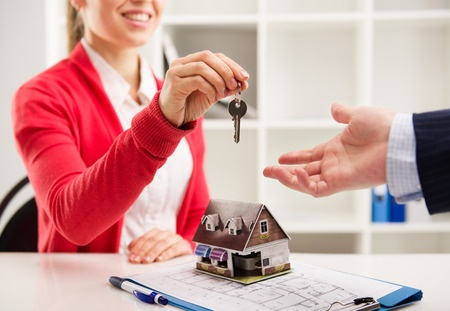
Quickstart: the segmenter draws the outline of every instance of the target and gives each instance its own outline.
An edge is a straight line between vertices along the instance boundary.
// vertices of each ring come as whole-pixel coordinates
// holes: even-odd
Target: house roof
[[[218,228],[214,231],[207,231],[204,224],[199,225],[193,239],[194,242],[204,244],[240,251],[244,251],[253,231],[257,225],[258,219],[263,209],[265,209],[272,215],[265,205],[258,203],[251,203],[235,201],[213,199],[215,200],[211,200],[203,216],[214,214],[219,214],[219,221]],[[237,235],[228,234],[228,229],[224,227],[230,218],[242,217],[242,228]],[[280,227],[286,238],[289,238],[280,225]]]

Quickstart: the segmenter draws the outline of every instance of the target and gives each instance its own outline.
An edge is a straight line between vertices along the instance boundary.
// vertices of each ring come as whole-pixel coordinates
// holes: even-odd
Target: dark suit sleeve
[[[413,119],[416,141],[416,154],[419,177],[424,197],[429,213],[432,214],[450,211],[450,110],[445,110],[414,114]]]

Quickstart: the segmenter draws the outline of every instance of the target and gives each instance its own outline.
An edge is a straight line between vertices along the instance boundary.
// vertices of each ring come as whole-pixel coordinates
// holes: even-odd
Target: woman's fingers
[[[128,248],[130,252],[129,257],[130,262],[135,263],[150,263],[156,261],[163,261],[174,257],[192,253],[191,252],[190,244],[179,235],[169,230],[162,230],[154,228],[149,231],[142,236],[130,243]]]
[[[159,104],[164,115],[171,124],[177,127],[201,117],[212,105],[222,98],[244,90],[248,88],[248,75],[242,67],[221,53],[215,54],[209,51],[201,51],[203,52],[194,53],[173,61],[169,69],[166,74],[166,78],[159,99]],[[241,85],[241,89],[238,88],[238,81]]]
[[[241,84],[241,91],[245,91],[248,87],[248,83],[247,81],[249,77],[249,74],[245,71],[243,67],[242,67],[234,61],[225,55],[221,53],[217,53],[216,55],[225,63],[229,66],[233,72],[234,78],[233,76],[233,80],[237,80],[242,83]],[[229,88],[231,90],[236,89],[237,85],[235,87]]]
[[[242,80],[243,81],[247,80],[248,76],[245,79],[240,71],[243,71],[242,67],[224,55],[220,53],[215,54],[210,51],[204,51],[192,54],[191,54],[174,62],[173,65],[178,65],[178,63],[185,66],[194,64],[194,66],[185,67],[184,75],[188,76],[194,74],[205,75],[206,80],[217,87],[218,91],[220,90],[219,85],[224,86],[223,89],[235,90],[237,87],[237,82]]]

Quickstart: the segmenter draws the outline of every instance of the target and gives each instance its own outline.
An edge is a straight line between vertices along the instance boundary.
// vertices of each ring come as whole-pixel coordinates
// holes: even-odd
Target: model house
[[[288,270],[290,270],[288,241],[289,237],[276,220],[265,205],[256,203],[251,203],[223,200],[211,200],[193,239],[196,244],[195,253],[198,257],[196,268],[200,270],[230,278],[253,276],[265,276]]]

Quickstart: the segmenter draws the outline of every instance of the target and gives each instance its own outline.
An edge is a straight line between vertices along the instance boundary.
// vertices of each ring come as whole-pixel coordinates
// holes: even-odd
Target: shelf
[[[372,224],[371,231],[375,233],[409,233],[413,234],[420,233],[450,233],[450,223],[423,223],[419,224],[415,223],[411,223],[405,222],[407,223],[384,223]]]
[[[374,11],[424,11],[431,10],[450,9],[450,2],[447,0],[374,0]]]
[[[376,23],[374,27],[374,82],[373,89],[375,105],[390,107],[402,112],[416,112],[441,109],[449,107],[449,91],[447,86],[450,78],[450,57],[447,51],[450,43],[450,39],[448,35],[450,28],[449,20],[445,22],[414,22],[410,21],[401,23],[401,25],[384,22]]]
[[[218,130],[220,129],[228,131],[229,130],[234,130],[234,120],[233,122],[231,116],[227,116],[229,117],[226,119],[205,119],[204,122],[204,129]],[[256,120],[246,119],[245,117],[241,120],[240,127],[243,130],[252,129],[256,130],[259,126],[259,122]]]
[[[180,0],[182,1],[166,1],[165,15],[170,16],[176,15],[181,16],[199,16],[206,17],[212,15],[219,15],[218,12],[223,16],[247,14],[256,14],[258,11],[258,0],[247,0],[243,1],[237,0],[229,0],[225,3],[220,0],[194,0],[186,1]]]
[[[357,44],[357,26],[352,23],[349,24],[340,24],[335,27],[322,27],[314,24],[307,27],[292,24],[286,25],[267,25],[267,41],[265,47],[267,55],[267,68],[266,85],[264,98],[267,102],[266,115],[272,119],[293,120],[304,118],[316,118],[321,119],[330,117],[330,104],[336,101],[352,105],[356,103],[357,91],[357,67],[358,51],[354,48]],[[290,79],[285,77],[295,77]]]
[[[337,13],[293,13],[291,12],[289,13],[268,14],[267,19],[268,24],[272,25],[273,24],[295,24],[299,25],[303,24],[305,26],[311,23],[329,28],[331,24],[350,24],[355,22],[359,22],[363,21],[365,17],[363,13],[355,13],[351,12]]]
[[[434,21],[447,20],[450,16],[450,10],[434,10],[432,11],[402,11],[380,12],[374,13],[373,16],[374,21],[395,21],[399,22],[406,21]]]
[[[329,112],[329,118],[317,119],[310,118],[310,119],[284,120],[269,120],[265,122],[268,130],[321,130],[319,129],[325,130],[330,129],[340,131],[344,128],[345,125],[338,123],[333,119],[332,120],[331,112]]]
[[[338,234],[361,234],[364,230],[364,226],[360,223],[356,221],[351,222],[349,219],[343,219],[342,216],[337,215],[337,217],[333,218],[329,217],[329,219],[312,222],[303,220],[296,222],[293,216],[286,219],[282,216],[280,223],[284,224],[283,225],[283,229],[290,234],[325,234],[329,235]]]
[[[291,240],[289,243],[289,248],[291,252],[300,253],[337,253],[342,254],[361,253],[360,245],[363,238],[360,234],[348,233],[341,233],[336,233],[331,234],[317,233],[310,233],[290,234]]]
[[[268,13],[284,13],[286,12],[303,13],[311,14],[321,12],[353,12],[358,11],[361,9],[359,0],[291,0],[279,0],[275,1],[269,0],[265,1]]]
[[[207,16],[208,17],[195,15],[189,16],[176,16],[176,15],[163,18],[163,23],[167,26],[183,26],[204,27],[205,25],[209,27],[216,26],[226,27],[227,29],[234,30],[238,30],[243,28],[247,28],[249,29],[254,28],[258,20],[258,15],[239,15],[225,16],[221,14],[219,15],[212,14]]]
[[[371,252],[374,253],[446,253],[450,252],[450,232],[387,232],[385,233],[375,233],[372,238],[372,243]]]
[[[241,130],[241,141],[238,145],[234,141],[234,129],[230,120],[228,123],[227,130],[221,129],[210,129],[205,131],[206,147],[207,156],[205,160],[205,167],[211,198],[218,199],[224,199],[247,202],[258,202],[257,180],[260,173],[257,169],[257,163],[255,159],[257,158],[257,141],[256,136],[258,132],[254,129]]]

